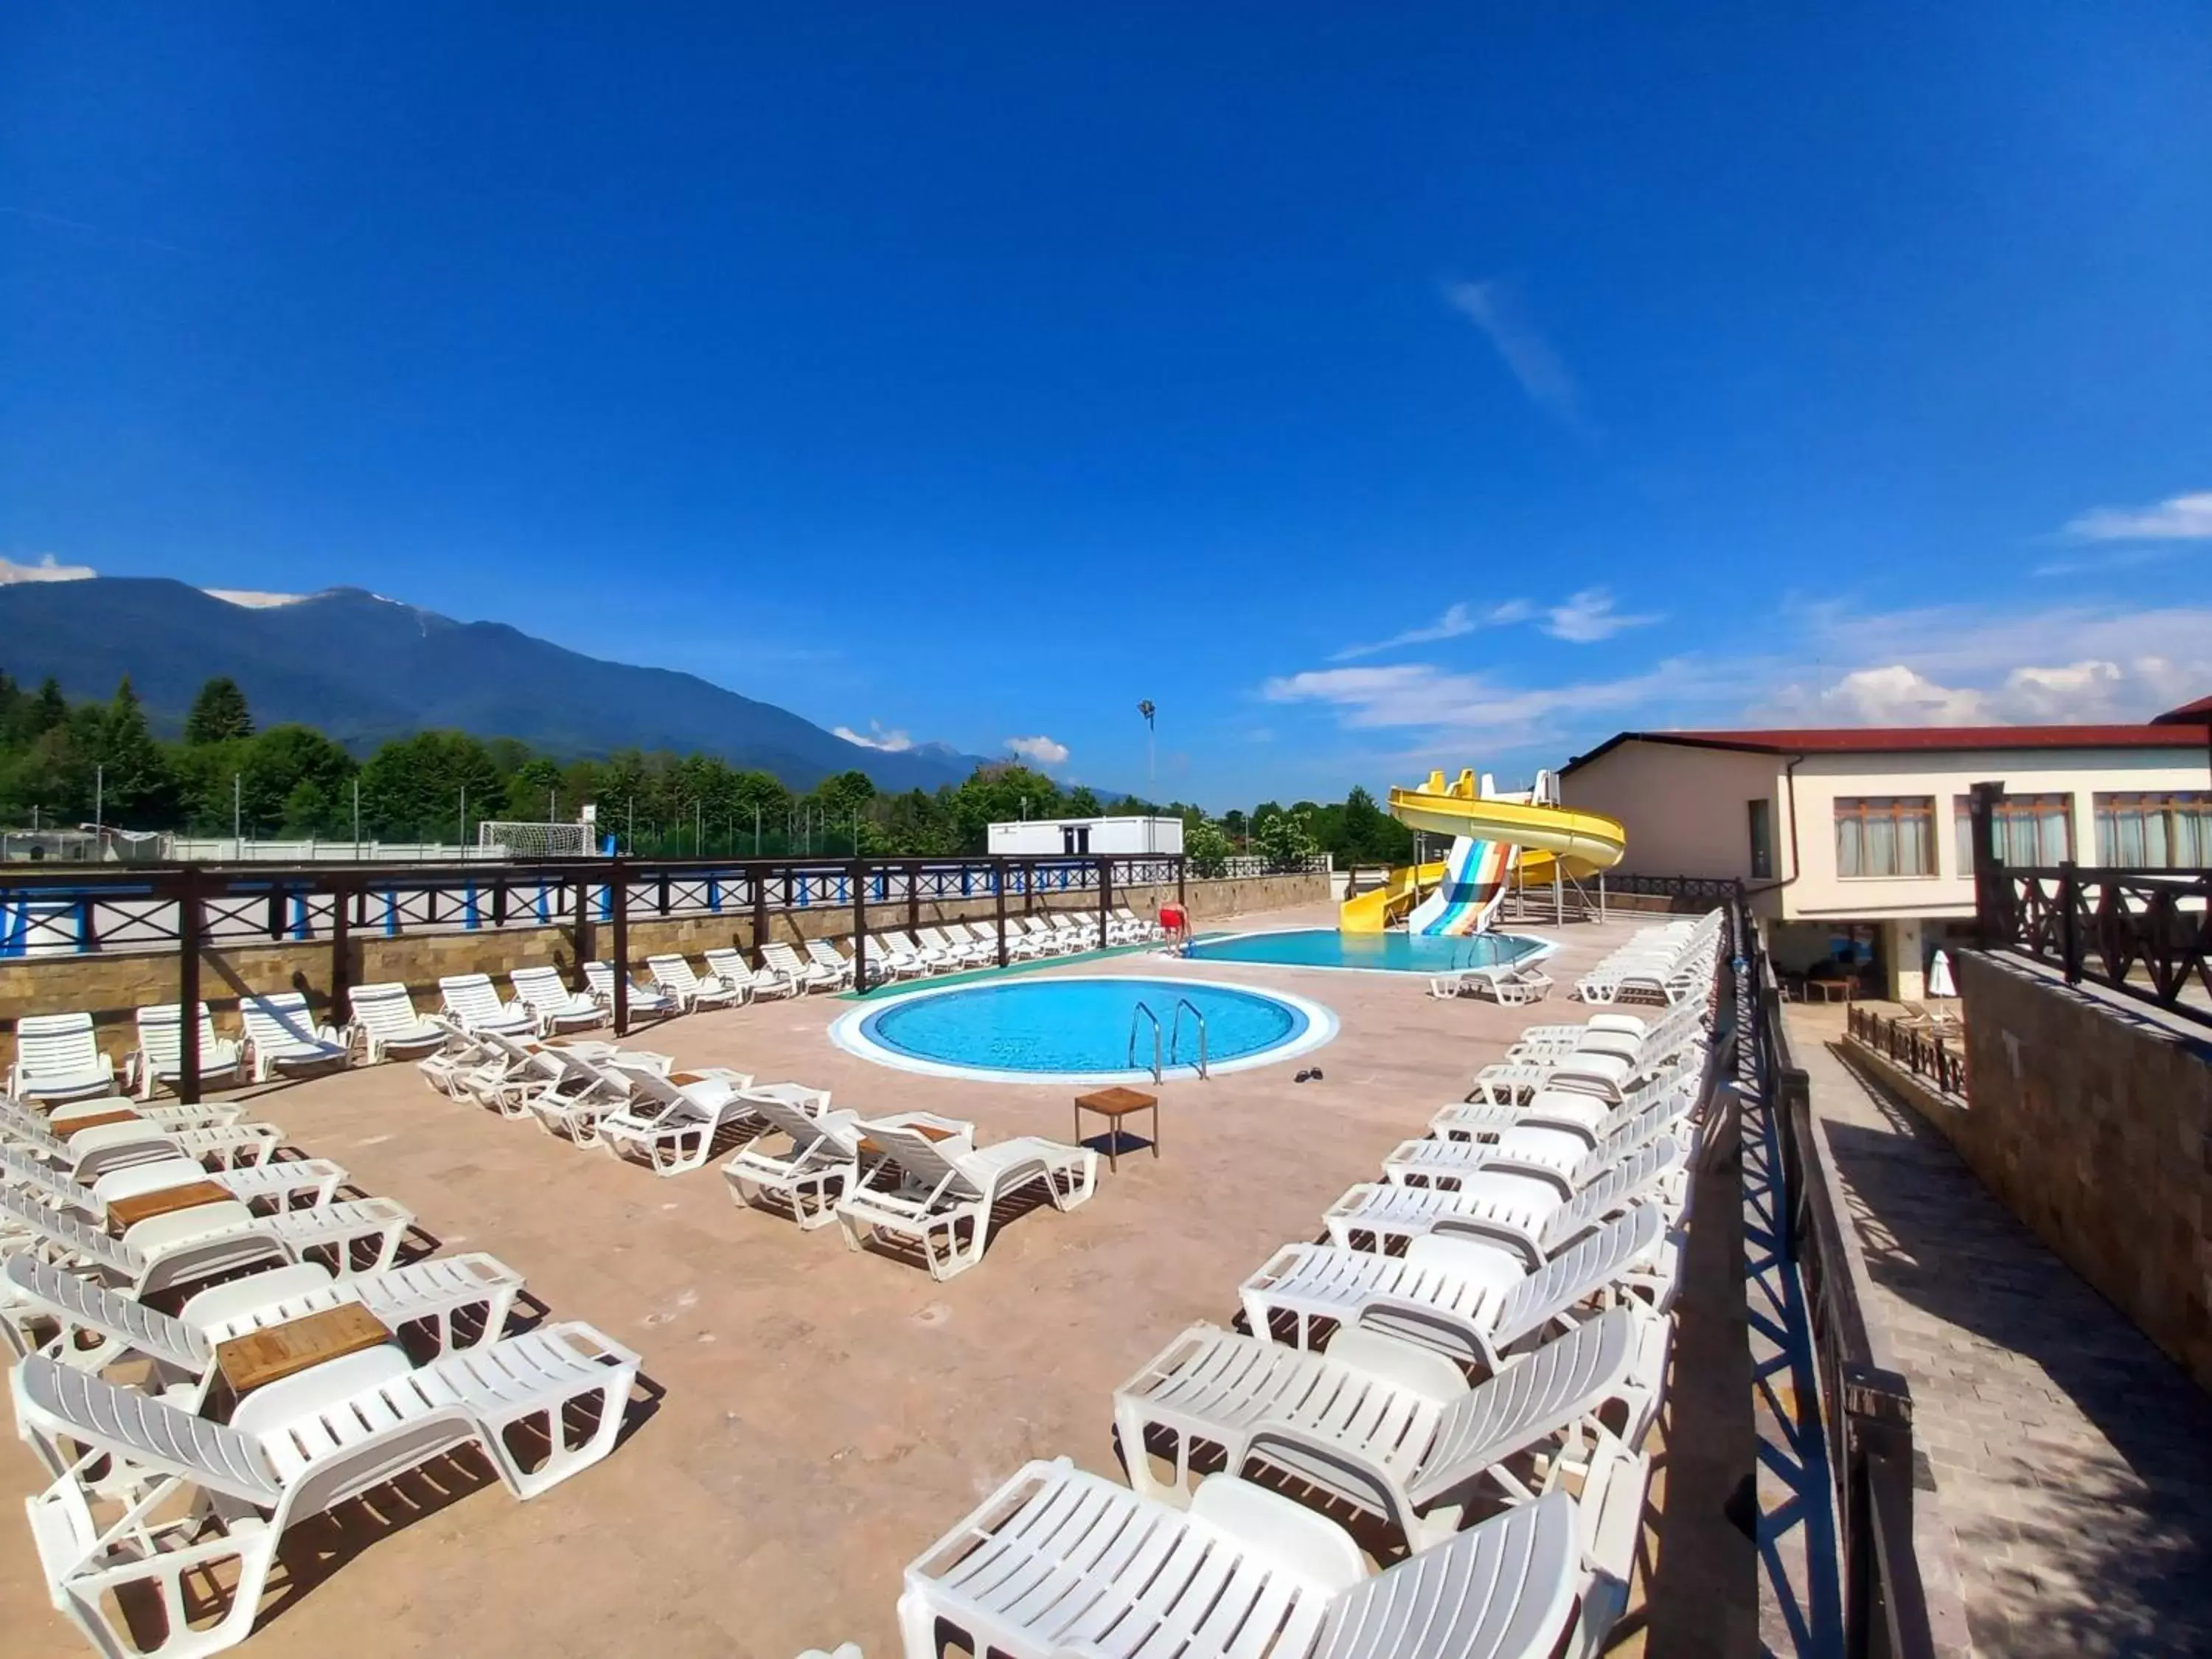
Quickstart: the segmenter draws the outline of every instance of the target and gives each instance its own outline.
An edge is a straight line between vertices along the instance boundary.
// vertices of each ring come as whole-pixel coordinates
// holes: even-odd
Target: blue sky
[[[616,658],[684,668],[834,726],[989,751],[1031,738],[1065,775],[1143,786],[1142,696],[1159,705],[1160,789],[1224,806],[1471,763],[1522,775],[1625,726],[2133,716],[2212,690],[2212,13],[2195,3],[1935,6],[842,8],[16,8],[0,16],[0,556],[281,592],[348,583]]]

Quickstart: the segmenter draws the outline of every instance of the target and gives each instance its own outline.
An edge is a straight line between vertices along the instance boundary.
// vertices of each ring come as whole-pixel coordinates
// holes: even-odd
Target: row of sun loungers
[[[1057,1460],[1025,1467],[908,1568],[898,1613],[908,1659],[934,1659],[947,1625],[969,1650],[1045,1659],[1066,1653],[1275,1654],[1285,1659],[1431,1659],[1595,1654],[1626,1602],[1650,1465],[1641,1446],[1662,1405],[1707,1045],[1707,996],[1692,986],[1650,1021],[1622,1013],[1527,1030],[1506,1064],[1548,1079],[1480,1088],[1386,1158],[1381,1180],[1353,1187],[1323,1217],[1328,1243],[1285,1245],[1239,1289],[1249,1334],[1193,1326],[1115,1391],[1113,1411],[1127,1488]],[[1406,1556],[1378,1574],[1328,1510],[1355,1513],[1403,1543]]]
[[[639,1357],[586,1323],[559,1321],[508,1334],[523,1276],[486,1253],[398,1260],[413,1213],[394,1200],[350,1195],[346,1170],[328,1160],[280,1156],[281,1132],[244,1120],[241,1106],[143,1108],[118,1097],[47,1111],[15,1097],[0,1099],[0,1329],[15,1360],[9,1380],[18,1433],[42,1462],[50,1483],[27,1505],[33,1540],[52,1600],[100,1652],[194,1659],[232,1647],[250,1632],[287,1529],[462,1447],[475,1446],[516,1498],[529,1499],[608,1455],[638,1379]],[[297,1370],[234,1400],[219,1360],[226,1341],[351,1305],[363,1310],[393,1334],[390,1341]],[[116,1206],[135,1197],[210,1181],[230,1196],[124,1224]]]
[[[1702,1002],[1708,990],[1723,930],[1725,913],[1717,909],[1698,917],[1644,928],[1577,982],[1577,996],[1590,1003],[1650,1002],[1667,1005],[1692,1000]]]

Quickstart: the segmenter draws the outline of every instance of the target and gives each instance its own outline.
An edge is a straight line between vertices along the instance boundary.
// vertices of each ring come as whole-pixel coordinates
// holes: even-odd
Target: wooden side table
[[[1121,1120],[1130,1115],[1149,1109],[1152,1115],[1153,1133],[1150,1143],[1153,1158],[1159,1157],[1159,1101],[1156,1096],[1118,1086],[1075,1097],[1075,1139],[1079,1146],[1082,1142],[1081,1118],[1085,1110],[1108,1118],[1111,1125],[1109,1149],[1109,1170],[1117,1172],[1119,1144],[1122,1136]]]
[[[392,1340],[392,1333],[358,1303],[349,1302],[292,1321],[271,1326],[219,1343],[216,1353],[216,1364],[236,1398],[316,1364],[382,1346]]]
[[[231,1191],[213,1181],[199,1180],[136,1194],[112,1200],[106,1206],[109,1219],[119,1233],[141,1221],[189,1209],[234,1200]]]

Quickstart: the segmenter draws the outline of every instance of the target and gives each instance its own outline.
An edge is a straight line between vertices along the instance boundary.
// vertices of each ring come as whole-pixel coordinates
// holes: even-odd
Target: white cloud
[[[238,606],[254,609],[278,607],[301,602],[307,595],[242,590],[204,589],[208,595]]]
[[[36,564],[23,564],[0,556],[0,585],[29,582],[51,582],[80,580],[96,577],[97,572],[88,566],[64,565],[58,563],[54,555],[47,553]]]
[[[1868,615],[1822,605],[1797,614],[1804,634],[1797,656],[1841,665],[1834,678],[1785,683],[1770,690],[1749,713],[1753,719],[1838,725],[2060,724],[2136,721],[2212,691],[2212,609],[2183,607],[2131,611],[2081,605],[2009,615],[1973,606],[1942,606]]]
[[[1541,335],[1523,319],[1510,285],[1501,280],[1449,283],[1444,289],[1447,302],[1481,329],[1526,395],[1533,402],[1571,424],[1580,424],[1577,386],[1560,359]]]
[[[871,720],[869,733],[864,734],[842,725],[832,727],[833,734],[848,742],[867,749],[891,752],[903,751],[914,746],[909,733],[902,730],[885,730],[878,722]]]
[[[1516,599],[1494,605],[1478,614],[1464,603],[1453,603],[1435,623],[1405,631],[1380,641],[1348,647],[1331,655],[1330,661],[1341,662],[1413,645],[1431,643],[1465,635],[1485,627],[1505,625],[1527,620],[1534,614],[1534,607],[1526,601]]]
[[[1066,746],[1045,735],[1006,738],[1006,746],[1014,756],[1037,765],[1048,767],[1064,763],[1071,753]]]
[[[1507,685],[1484,673],[1450,672],[1426,664],[1316,670],[1269,679],[1261,686],[1261,696],[1276,703],[1318,703],[1335,709],[1341,727],[1363,730],[1402,728],[1480,737],[1492,748],[1523,746],[1558,737],[1547,723],[1616,709],[1644,707],[1658,699],[1703,701],[1742,689],[1731,673],[1686,657],[1662,662],[1650,671],[1617,679],[1534,687]]]
[[[1555,638],[1571,642],[1586,643],[1601,641],[1626,629],[1649,625],[1662,620],[1657,614],[1625,615],[1614,611],[1614,601],[1608,588],[1596,587],[1579,591],[1562,604],[1546,610],[1543,631]]]
[[[2172,496],[2150,506],[2136,507],[2097,507],[2078,516],[2064,526],[2064,534],[2088,541],[2197,540],[2212,539],[2212,490]]]

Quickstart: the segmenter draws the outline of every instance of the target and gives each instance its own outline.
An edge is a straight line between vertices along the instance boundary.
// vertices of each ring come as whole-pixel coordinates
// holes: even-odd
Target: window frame
[[[1836,876],[1839,881],[1920,881],[1939,879],[1942,874],[1936,834],[1936,795],[1893,794],[1873,796],[1837,796],[1832,800]],[[1895,826],[1916,818],[1921,824],[1926,867],[1917,871],[1899,871],[1844,872],[1844,837],[1845,824],[1854,823],[1860,826],[1861,862],[1865,862],[1865,824],[1885,821]],[[1878,805],[1887,810],[1878,813],[1867,810]]]
[[[2170,787],[2166,788],[2093,792],[2091,803],[2093,828],[2100,867],[2134,870],[2172,870],[2200,868],[2203,866],[2173,861],[2172,850],[2180,838],[2174,834],[2173,818],[2180,814],[2212,820],[2212,790]],[[2118,815],[2123,812],[2142,815],[2154,812],[2166,820],[2163,836],[2170,854],[2166,863],[2126,863],[2117,859],[2118,833]],[[2212,822],[2191,832],[2212,865]]]
[[[2000,863],[2012,868],[2051,868],[2078,859],[2075,790],[2049,790],[2002,794],[1996,802],[1996,840]],[[2061,856],[2017,861],[2003,856],[2014,819],[2026,820],[2035,827],[2039,854],[2045,850],[2040,846],[2042,821],[2054,810],[2063,811],[2064,824],[2064,849]],[[1973,867],[1972,796],[1962,794],[1954,796],[1954,847],[1961,876],[1972,877]]]

